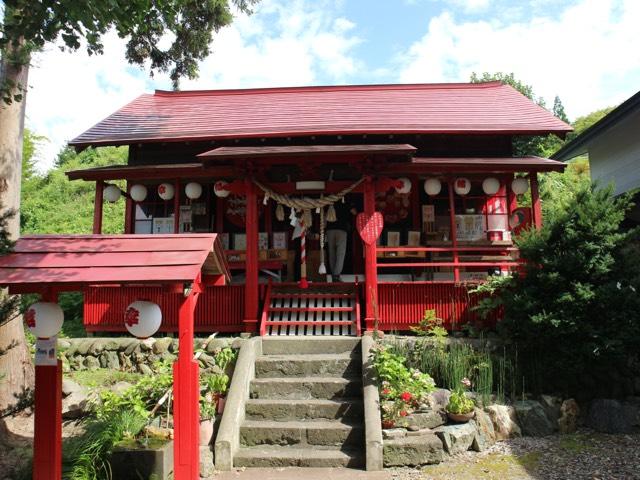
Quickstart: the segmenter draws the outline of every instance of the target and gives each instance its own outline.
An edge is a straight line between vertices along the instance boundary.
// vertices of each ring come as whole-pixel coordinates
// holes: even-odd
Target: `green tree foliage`
[[[69,181],[64,172],[71,170],[120,164],[125,164],[127,160],[127,147],[103,147],[98,149],[88,149],[78,154],[71,149],[65,149],[59,155],[54,168],[45,174],[32,173],[29,177],[23,177],[22,188],[21,215],[21,229],[23,234],[66,233],[83,233],[87,234],[92,232],[95,186],[95,182]],[[103,213],[103,233],[122,233],[124,226],[124,202],[120,201],[113,204],[105,202]],[[27,141],[33,135],[29,134],[25,136],[25,146]]]
[[[570,141],[607,115],[617,107],[611,106],[590,113],[584,116],[578,117],[572,125],[574,127],[574,131],[568,134],[566,140]]]
[[[567,166],[564,172],[552,172],[539,175],[540,185],[540,193],[542,204],[543,217],[545,222],[553,221],[560,214],[566,211],[575,200],[576,194],[588,188],[591,183],[589,164],[587,157],[581,157],[567,163]]]
[[[590,185],[579,189],[573,198],[568,199],[565,207],[548,220],[541,231],[530,231],[517,240],[521,256],[526,262],[526,274],[514,276],[512,284],[501,293],[506,315],[500,326],[507,339],[516,343],[531,388],[584,395],[585,387],[591,395],[621,395],[627,393],[625,379],[620,377],[619,382],[607,380],[612,371],[628,368],[629,357],[640,351],[640,322],[637,315],[640,310],[640,263],[639,230],[623,231],[620,226],[630,205],[630,197],[613,197],[611,187],[601,189]]]
[[[74,52],[84,46],[89,54],[103,54],[103,36],[110,30],[115,30],[120,38],[127,39],[126,58],[130,63],[149,68],[151,72],[169,72],[176,88],[181,77],[195,78],[199,72],[197,62],[209,55],[214,32],[232,22],[231,6],[248,13],[257,0],[198,0],[175,1],[167,0],[156,1],[142,0],[102,0],[34,2],[30,0],[4,0],[4,21],[0,26],[0,52],[8,56],[11,63],[26,65],[32,52],[51,42],[62,40],[66,48]],[[11,93],[16,87],[8,78],[0,89],[5,101],[22,100],[21,93],[17,98]],[[170,40],[165,48],[160,47],[166,39]]]
[[[522,135],[513,138],[513,155],[520,156],[535,155],[545,157],[549,156],[562,146],[563,142],[560,138],[554,135],[542,136],[528,136]],[[485,72],[480,75],[473,72],[470,78],[471,83],[480,83],[494,81],[498,81],[511,86],[525,96],[543,108],[546,108],[544,99],[535,95],[534,91],[532,86],[526,84],[515,78],[513,73],[506,74],[502,72],[492,73]],[[552,113],[557,117],[565,122],[569,123],[560,98],[556,96],[554,102]]]

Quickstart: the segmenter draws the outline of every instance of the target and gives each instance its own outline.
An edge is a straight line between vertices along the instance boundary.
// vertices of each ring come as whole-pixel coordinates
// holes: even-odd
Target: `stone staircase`
[[[365,463],[360,339],[351,337],[272,337],[262,339],[262,354],[255,361],[255,377],[250,384],[250,397],[246,404],[244,421],[240,427],[240,448],[234,456],[234,467],[363,467]]]

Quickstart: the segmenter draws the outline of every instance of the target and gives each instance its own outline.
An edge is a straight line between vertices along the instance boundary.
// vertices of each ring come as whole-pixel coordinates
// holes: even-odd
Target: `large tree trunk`
[[[16,89],[14,93],[23,95],[21,101],[14,101],[10,104],[5,104],[0,98],[0,198],[2,211],[13,210],[16,214],[9,220],[8,231],[13,240],[18,238],[20,229],[20,218],[19,214],[21,182],[22,153],[28,71],[28,62],[24,65],[11,64],[8,60],[13,57],[9,51],[7,55],[3,55],[0,65],[0,85],[7,81],[14,85]],[[34,380],[34,372],[28,348],[26,344],[21,316],[17,316],[11,319],[0,319],[0,413],[11,409],[22,399],[28,396],[32,389]],[[0,301],[6,298],[6,292],[0,292]],[[14,45],[7,48],[21,48],[23,45]]]

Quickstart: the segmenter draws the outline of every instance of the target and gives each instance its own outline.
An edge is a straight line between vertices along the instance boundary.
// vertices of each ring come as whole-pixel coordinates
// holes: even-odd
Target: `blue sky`
[[[551,105],[555,95],[559,95],[571,120],[597,109],[620,103],[640,89],[640,0],[261,0],[252,16],[238,15],[232,26],[222,30],[213,42],[213,54],[201,63],[199,79],[183,81],[182,89],[226,88],[335,84],[446,82],[468,81],[471,72],[513,72],[517,78],[533,86],[535,92]],[[27,123],[34,131],[49,137],[38,162],[42,170],[50,167],[57,152],[66,142],[140,94],[158,88],[171,88],[166,74],[150,78],[146,72],[125,63],[123,41],[112,33],[105,38],[105,55],[89,57],[83,52],[65,53],[52,44],[33,60],[27,106]]]

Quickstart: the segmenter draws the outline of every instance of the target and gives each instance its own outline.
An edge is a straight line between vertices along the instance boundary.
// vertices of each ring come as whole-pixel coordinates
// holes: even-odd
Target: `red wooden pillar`
[[[104,181],[100,180],[96,182],[96,186],[94,202],[94,208],[93,231],[94,234],[102,234],[103,203],[103,192],[105,185]]]
[[[174,480],[197,480],[199,476],[199,371],[198,363],[194,358],[194,316],[198,297],[202,290],[199,277],[193,284],[192,290],[182,303],[179,310],[179,349],[178,358],[173,367],[174,381],[173,385],[174,397]]]
[[[34,411],[35,409],[33,456],[33,480],[60,480],[62,469],[62,407],[61,403],[62,393],[61,389],[62,381],[62,363],[59,359],[56,366],[48,366],[40,365],[35,367],[35,394]]]
[[[532,209],[532,218],[534,226],[539,230],[542,226],[542,219],[541,202],[539,192],[539,187],[538,183],[537,172],[533,171],[529,175],[531,193]]]
[[[125,216],[124,233],[127,234],[134,233],[133,222],[133,218],[135,206],[134,202],[130,196],[131,184],[127,181],[126,189],[127,193],[126,201],[125,206]]]
[[[257,332],[258,324],[258,272],[259,268],[258,245],[258,209],[256,187],[251,179],[246,179],[245,184],[246,206],[246,231],[245,284],[245,304],[244,323],[246,332]]]
[[[364,243],[365,253],[365,322],[366,328],[369,332],[375,328],[375,319],[379,316],[378,300],[377,269],[377,248],[375,242],[372,245]],[[364,213],[370,218],[375,212],[375,190],[374,183],[371,177],[367,177],[364,183]]]
[[[180,214],[181,190],[180,192],[181,185],[180,180],[176,179],[174,183],[174,233],[179,233],[180,221]]]
[[[457,231],[455,215],[454,183],[454,179],[449,179],[448,184],[448,191],[450,215],[450,234],[453,250],[452,257],[453,255],[453,263],[456,264],[459,262],[458,250]],[[460,275],[458,266],[454,266],[454,281],[457,282],[460,280]]]

